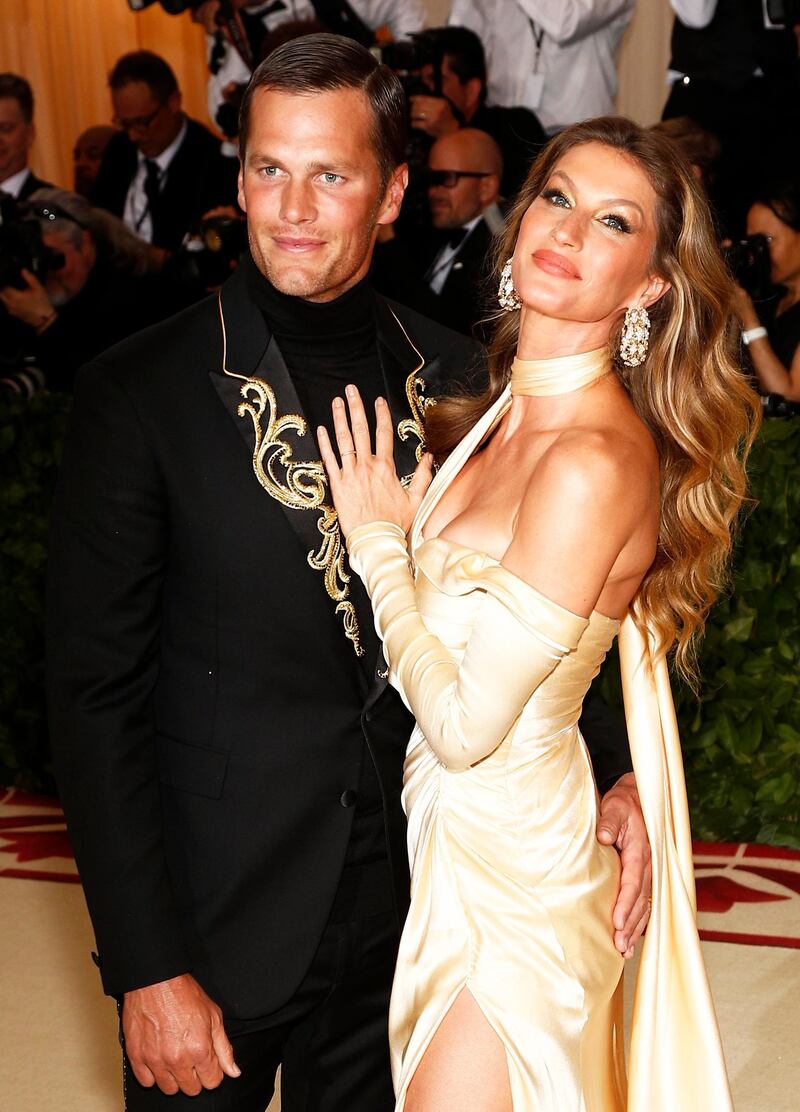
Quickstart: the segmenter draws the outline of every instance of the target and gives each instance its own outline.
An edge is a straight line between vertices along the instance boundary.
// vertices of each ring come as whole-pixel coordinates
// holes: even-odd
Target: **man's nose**
[[[316,218],[316,206],[313,188],[311,184],[301,179],[295,179],[289,178],[282,191],[280,217],[288,223],[294,224],[312,221]]]

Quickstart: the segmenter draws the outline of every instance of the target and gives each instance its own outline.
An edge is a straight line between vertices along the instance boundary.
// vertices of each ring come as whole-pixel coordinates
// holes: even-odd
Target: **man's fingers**
[[[224,1073],[233,1078],[241,1077],[241,1071],[235,1061],[233,1049],[221,1021],[212,1023],[212,1043],[219,1064]]]
[[[153,1067],[152,1073],[155,1079],[155,1083],[162,1092],[168,1095],[175,1095],[179,1090],[179,1085],[173,1073],[164,1066]]]
[[[156,1079],[154,1074],[147,1065],[139,1061],[128,1052],[128,1059],[133,1073],[139,1083],[144,1087],[150,1088],[156,1084]]]
[[[620,836],[627,812],[625,806],[619,798],[612,795],[604,797],[601,801],[597,829],[597,838],[604,844],[615,844]]]
[[[626,924],[630,917],[637,900],[641,895],[642,890],[640,884],[632,880],[626,880],[623,873],[623,878],[612,918],[613,924],[616,930],[624,931]]]
[[[213,1089],[219,1087],[224,1075],[216,1054],[212,1051],[204,1062],[195,1066],[195,1071],[202,1086],[206,1089]]]

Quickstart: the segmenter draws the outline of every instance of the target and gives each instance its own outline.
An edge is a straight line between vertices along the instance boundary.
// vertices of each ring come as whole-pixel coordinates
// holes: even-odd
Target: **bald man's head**
[[[431,148],[427,165],[432,174],[428,192],[433,225],[441,230],[463,226],[481,214],[490,205],[498,200],[503,167],[502,154],[496,142],[487,134],[476,129],[466,128],[440,138]],[[443,175],[450,171],[450,178]]]

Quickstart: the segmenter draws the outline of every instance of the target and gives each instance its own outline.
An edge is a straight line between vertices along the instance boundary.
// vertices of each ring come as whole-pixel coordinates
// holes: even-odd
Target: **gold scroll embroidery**
[[[355,608],[349,600],[350,575],[345,566],[345,551],[336,510],[324,502],[327,482],[322,461],[293,461],[293,447],[282,437],[292,430],[299,436],[305,435],[307,427],[305,420],[295,413],[278,417],[276,400],[273,389],[262,379],[240,375],[227,369],[227,339],[220,295],[218,303],[223,335],[223,373],[241,380],[242,401],[236,410],[240,417],[250,416],[255,437],[255,446],[252,459],[255,474],[262,488],[288,508],[298,510],[322,510],[317,526],[322,536],[319,550],[307,553],[308,564],[315,570],[323,571],[326,591],[331,599],[336,602],[336,613],[342,615],[345,636],[353,643],[355,654],[360,657],[364,654]]]
[[[425,449],[424,419],[427,409],[435,404],[435,399],[424,398],[425,381],[417,375],[426,361],[414,344],[403,325],[394,312],[390,309],[396,322],[419,359],[419,363],[406,379],[406,395],[412,415],[398,423],[397,432],[400,439],[404,442],[411,436],[416,436],[418,443],[414,453],[418,463],[421,459]],[[401,482],[405,487],[412,481],[413,474],[402,476]]]

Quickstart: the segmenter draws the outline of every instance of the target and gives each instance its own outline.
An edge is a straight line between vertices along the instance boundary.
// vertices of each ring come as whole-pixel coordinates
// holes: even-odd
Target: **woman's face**
[[[777,284],[785,284],[800,277],[800,234],[782,221],[778,217],[771,209],[757,202],[749,210],[747,220],[747,236],[759,234],[766,236],[768,240],[771,263],[771,278]]]
[[[515,287],[525,307],[542,315],[568,321],[592,323],[608,321],[609,328],[627,306],[651,304],[666,289],[666,283],[653,274],[651,262],[656,241],[656,195],[643,169],[634,160],[601,143],[590,143],[570,149],[558,162],[524,216],[513,257],[512,272]]]

